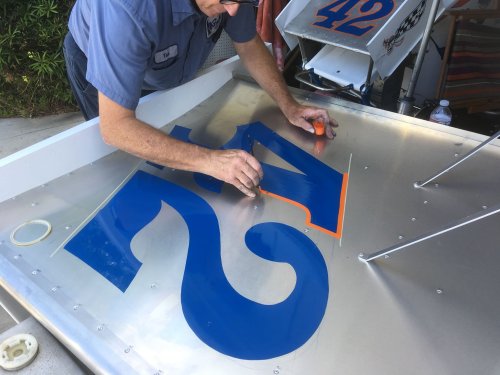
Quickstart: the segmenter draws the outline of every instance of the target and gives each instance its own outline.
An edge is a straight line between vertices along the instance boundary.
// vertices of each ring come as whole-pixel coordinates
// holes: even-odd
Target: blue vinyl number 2
[[[370,0],[366,1],[360,0],[338,0],[318,10],[317,17],[324,17],[324,19],[314,23],[314,25],[357,36],[361,36],[372,29],[375,25],[367,25],[363,27],[359,24],[371,21],[376,21],[389,15],[392,11],[394,7],[394,0]],[[359,16],[353,17],[359,14]]]

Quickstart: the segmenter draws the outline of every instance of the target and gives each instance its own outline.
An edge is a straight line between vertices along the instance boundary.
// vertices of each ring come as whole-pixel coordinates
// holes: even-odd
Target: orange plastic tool
[[[325,132],[325,126],[323,121],[319,119],[314,119],[316,120],[313,120],[312,124],[315,130],[315,134],[318,135],[323,135]]]

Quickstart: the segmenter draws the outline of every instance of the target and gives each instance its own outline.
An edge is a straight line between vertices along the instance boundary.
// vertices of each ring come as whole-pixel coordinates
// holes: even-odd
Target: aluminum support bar
[[[401,250],[412,245],[456,229],[500,212],[500,203],[490,208],[477,212],[459,220],[453,222],[437,230],[393,246],[374,253],[368,254],[361,253],[358,257],[361,261],[369,262],[373,260]]]
[[[419,49],[413,71],[410,81],[408,89],[406,94],[399,109],[399,113],[407,115],[409,114],[409,110],[413,101],[413,96],[418,78],[422,67],[428,43],[439,6],[440,0],[434,0],[432,3],[430,12]]]
[[[461,163],[476,153],[481,149],[499,137],[500,137],[500,131],[499,131],[465,155],[452,164],[423,181],[418,181],[414,183],[414,188],[421,188],[438,177],[442,175]]]

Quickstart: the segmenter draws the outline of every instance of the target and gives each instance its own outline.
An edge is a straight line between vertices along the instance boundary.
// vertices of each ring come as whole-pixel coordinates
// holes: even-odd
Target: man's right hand
[[[228,150],[211,150],[207,174],[234,186],[249,197],[256,197],[255,191],[258,187],[263,176],[262,168],[257,159],[245,151],[236,149]]]
[[[177,169],[203,173],[233,185],[249,197],[256,197],[255,190],[258,186],[263,176],[262,169],[259,162],[251,155],[245,151],[236,149],[226,150],[212,150],[193,144],[184,142],[171,137],[159,130],[137,119],[134,111],[124,108],[99,92],[100,129],[104,142],[142,158],[158,164]]]

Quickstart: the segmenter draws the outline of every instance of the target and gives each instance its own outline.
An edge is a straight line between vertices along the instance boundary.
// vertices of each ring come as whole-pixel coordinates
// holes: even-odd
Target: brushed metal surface
[[[420,374],[500,374],[500,301],[498,297],[500,253],[498,249],[500,216],[496,215],[465,227],[418,244],[394,256],[368,264],[358,261],[358,254],[388,247],[500,202],[499,146],[497,141],[428,186],[415,190],[414,182],[433,173],[480,144],[486,137],[351,103],[296,91],[296,96],[304,102],[327,107],[340,124],[336,139],[328,142],[320,154],[316,137],[291,127],[267,95],[253,84],[232,80],[208,100],[163,128],[167,132],[176,124],[192,128],[191,140],[217,148],[233,137],[236,125],[260,120],[278,134],[340,172],[349,172],[349,177],[342,239],[306,227],[304,211],[268,196],[248,199],[227,185],[220,195],[205,191],[193,182],[191,174],[144,165],[140,169],[175,182],[198,194],[212,206],[218,217],[221,233],[223,269],[230,283],[241,295],[263,304],[276,304],[287,297],[295,285],[295,274],[289,265],[265,261],[247,250],[242,237],[252,225],[269,221],[283,222],[303,232],[319,247],[328,268],[330,294],[325,315],[316,333],[301,347],[292,353],[268,360],[250,361],[226,356],[205,345],[193,333],[183,317],[180,295],[189,235],[186,224],[176,211],[164,203],[159,215],[134,238],[131,245],[134,255],[144,264],[125,294],[65,249],[55,251],[133,169],[138,159],[117,151],[93,163],[0,204],[0,283],[95,372],[111,373],[124,372],[179,374]],[[52,223],[52,234],[41,242],[29,247],[16,247],[9,242],[9,232],[23,221],[42,218]],[[258,159],[285,169],[295,169],[261,146],[253,151]]]

